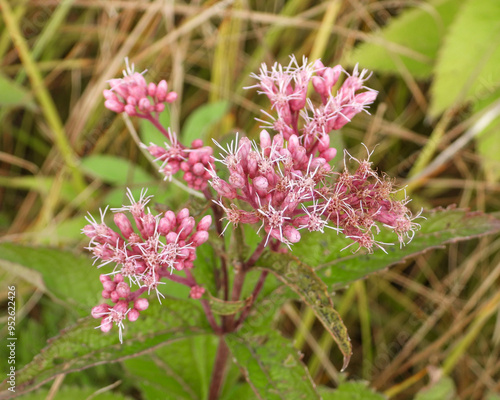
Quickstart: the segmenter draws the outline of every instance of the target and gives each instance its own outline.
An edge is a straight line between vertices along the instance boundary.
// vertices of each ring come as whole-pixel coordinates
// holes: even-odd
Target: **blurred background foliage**
[[[115,207],[123,203],[126,186],[138,191],[146,185],[160,207],[176,208],[192,199],[174,184],[164,183],[138,143],[163,142],[151,126],[122,118],[104,108],[101,94],[107,80],[120,75],[127,55],[150,81],[165,79],[180,98],[163,118],[186,143],[197,137],[224,141],[238,131],[254,138],[259,132],[260,109],[270,111],[267,99],[243,87],[253,84],[249,74],[258,70],[260,63],[287,62],[289,54],[322,60],[325,65],[342,64],[349,73],[356,63],[375,72],[367,84],[380,92],[369,114],[360,115],[334,136],[339,149],[347,148],[355,157],[367,154],[360,142],[374,150],[372,162],[406,186],[415,210],[453,205],[480,211],[497,212],[500,202],[500,3],[496,0],[328,0],[129,1],[125,0],[0,0],[0,233],[0,241],[63,248],[81,254],[85,242],[80,233],[88,210],[95,216],[105,203]],[[500,270],[499,237],[486,237],[431,252],[337,292],[334,300],[352,338],[354,355],[347,373],[340,374],[336,368],[339,353],[307,307],[292,301],[283,308],[278,324],[284,335],[293,338],[316,382],[335,387],[345,379],[361,379],[391,399],[499,399],[500,387],[500,300],[498,293]],[[79,309],[57,302],[33,270],[19,268],[0,260],[1,301],[7,303],[7,283],[18,286],[18,364],[31,361],[49,339],[82,315]],[[104,386],[108,391],[96,398],[155,398],[155,390],[163,390],[164,354],[160,351],[145,358],[94,368],[67,376],[56,398],[85,398]],[[73,286],[73,264],[61,271],[61,285]],[[141,377],[141,363],[159,368],[159,376]],[[206,380],[207,370],[200,366],[193,382]],[[204,398],[206,393],[188,393],[193,398]],[[63,381],[57,379],[51,389],[59,388]],[[192,344],[203,353],[203,343]]]

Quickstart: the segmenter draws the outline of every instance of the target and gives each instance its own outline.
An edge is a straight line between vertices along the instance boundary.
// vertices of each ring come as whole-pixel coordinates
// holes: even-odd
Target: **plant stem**
[[[254,303],[264,284],[264,283],[269,271],[265,270],[264,269],[261,274],[257,283],[252,293],[252,296],[250,304],[248,304],[242,312],[235,325],[235,329],[239,329],[237,328],[242,324],[249,314]]]
[[[223,384],[227,362],[229,354],[229,349],[222,335],[219,340],[219,344],[217,350],[212,373],[208,400],[217,400],[221,389]]]

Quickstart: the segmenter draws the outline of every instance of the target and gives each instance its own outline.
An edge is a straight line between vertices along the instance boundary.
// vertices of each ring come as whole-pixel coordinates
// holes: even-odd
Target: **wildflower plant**
[[[360,160],[331,146],[331,135],[351,121],[359,112],[367,112],[378,93],[365,85],[371,74],[356,67],[349,73],[340,66],[326,67],[319,59],[312,63],[304,58],[301,63],[292,56],[288,65],[262,65],[258,74],[252,74],[255,84],[246,88],[267,96],[272,106],[259,121],[262,129],[257,141],[238,134],[227,144],[205,143],[200,139],[194,140],[189,147],[182,144],[171,129],[160,124],[159,114],[178,97],[175,92],[169,92],[167,82],[150,83],[128,63],[123,78],[109,80],[110,89],[104,91],[105,105],[109,110],[150,121],[165,137],[165,144],[152,143],[143,145],[159,165],[159,172],[168,180],[180,173],[187,186],[202,193],[213,211],[195,219],[187,208],[156,213],[150,209],[151,196],[144,190],[137,200],[128,190],[129,204],[112,210],[116,230],[104,223],[104,211],[99,222],[91,217],[82,232],[90,238],[89,250],[103,273],[100,277],[104,302],[92,308],[92,316],[100,321],[99,329],[106,333],[116,324],[121,342],[126,341],[126,325],[140,319],[154,296],[161,303],[172,283],[190,287],[190,298],[199,300],[213,331],[222,336],[240,329],[249,315],[270,270],[279,271],[276,266],[263,270],[246,304],[232,313],[221,313],[212,297],[221,294],[220,302],[239,303],[247,271],[259,264],[265,253],[293,253],[294,247],[307,234],[320,236],[329,230],[348,239],[350,251],[384,251],[389,244],[376,239],[381,230],[394,230],[401,247],[409,242],[419,227],[407,205],[410,199],[398,197],[391,178],[376,171],[369,160],[371,153],[367,148],[367,158]],[[196,249],[208,240],[212,230],[215,237],[237,231],[246,225],[253,226],[260,238],[252,254],[239,262],[228,259],[227,250],[222,249],[220,292],[212,295],[195,279],[192,271],[196,266]],[[344,369],[349,361],[351,350],[346,330],[334,309],[322,313],[320,319],[331,332],[344,355]],[[296,288],[301,279],[288,277],[282,280],[301,295],[308,288]],[[212,399],[217,396],[222,380],[214,373],[211,389]],[[320,280],[310,271],[313,284],[322,289]],[[342,170],[332,168],[335,157],[340,165]],[[219,348],[218,356],[224,355],[224,348]],[[217,361],[221,370],[225,361]],[[316,303],[326,300],[318,296]]]

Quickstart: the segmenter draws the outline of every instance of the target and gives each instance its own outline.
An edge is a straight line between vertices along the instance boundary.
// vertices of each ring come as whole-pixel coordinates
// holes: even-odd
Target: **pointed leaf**
[[[222,119],[227,112],[229,105],[229,101],[217,101],[219,102],[210,103],[203,105],[190,114],[185,123],[182,130],[182,141],[186,146],[190,146],[191,142],[196,139],[204,139],[210,128],[216,123]]]
[[[303,301],[311,307],[318,318],[337,343],[344,357],[342,370],[346,368],[350,360],[352,349],[347,330],[340,316],[333,306],[333,302],[328,293],[328,289],[324,282],[320,279],[311,267],[303,263],[297,258],[288,254],[280,254],[269,251],[265,251],[258,261],[256,265],[270,270],[284,283],[300,296]]]
[[[74,400],[86,400],[90,399],[101,400],[133,400],[133,398],[128,396],[123,395],[114,391],[101,392],[102,388],[79,387],[75,387],[63,385],[56,393],[54,397],[49,397],[50,389],[43,389],[18,397],[21,400],[37,400],[51,398],[54,400],[65,400],[69,399]]]
[[[259,336],[242,335],[238,333],[226,335],[226,342],[236,362],[240,368],[244,376],[254,391],[257,399],[274,400],[278,399],[285,400],[320,399],[310,376],[306,368],[303,364],[297,350],[293,348],[292,344],[275,331],[270,331],[267,335]]]
[[[81,320],[73,326],[61,332],[59,336],[50,340],[48,346],[27,365],[16,373],[16,395],[32,390],[51,379],[56,375],[63,374],[88,368],[100,364],[113,362],[136,356],[179,339],[208,333],[210,329],[199,303],[191,300],[182,300],[170,298],[165,298],[162,304],[154,303],[147,310],[143,312],[139,320],[134,323],[127,322],[124,334],[124,341],[121,345],[115,328],[110,334],[104,334],[94,327],[99,326],[99,321],[89,317]],[[9,394],[7,380],[0,384],[0,398]]]
[[[99,154],[86,157],[81,160],[81,165],[86,173],[100,179],[104,182],[117,185],[138,184],[142,184],[156,181],[155,178],[142,168],[134,164],[130,161],[126,159],[110,155]]]
[[[500,232],[500,221],[492,216],[487,214],[457,209],[436,209],[422,214],[427,218],[418,220],[421,228],[410,243],[400,248],[397,244],[393,246],[385,246],[387,254],[380,250],[376,251],[372,254],[365,254],[361,252],[352,254],[348,250],[340,251],[352,241],[330,230],[319,236],[315,235],[304,235],[300,242],[294,245],[293,251],[301,260],[309,265],[314,266],[316,271],[331,290],[339,289],[349,283],[400,262],[409,257],[413,257],[431,249],[442,247],[447,243],[462,241],[488,234]],[[394,234],[383,228],[381,233],[377,236],[377,240],[387,243],[397,243],[397,239]]]
[[[99,302],[102,286],[99,280],[100,272],[93,266],[90,259],[82,256],[78,256],[70,252],[44,247],[34,247],[22,246],[9,243],[0,243],[0,266],[23,277],[39,288],[47,292],[64,303],[70,308],[81,316],[88,315],[91,308]],[[34,270],[41,274],[38,278]]]
[[[32,94],[22,86],[0,73],[0,106],[26,106],[27,108],[34,109],[35,105],[33,101]]]
[[[334,389],[323,387],[318,388],[318,390],[324,400],[383,400],[387,398],[381,394],[375,392],[371,389],[363,382],[346,382],[340,384],[338,388]]]
[[[487,96],[498,87],[500,80],[500,70],[498,66],[500,62],[500,3],[496,0],[466,0],[463,4],[455,20],[452,24],[439,55],[435,70],[435,77],[431,89],[432,99],[429,113],[436,116],[450,106],[480,99]]]
[[[430,78],[439,47],[449,26],[457,12],[462,0],[438,0],[426,4],[422,3],[416,7],[403,12],[379,32],[373,34],[367,41],[356,48],[348,57],[349,64],[353,65],[357,63],[364,68],[372,69],[377,71],[393,73],[401,73],[399,62],[414,76],[418,78]]]

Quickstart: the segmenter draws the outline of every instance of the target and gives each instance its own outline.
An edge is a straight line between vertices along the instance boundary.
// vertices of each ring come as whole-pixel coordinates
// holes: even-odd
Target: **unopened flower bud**
[[[136,299],[134,303],[134,308],[140,311],[143,311],[147,309],[149,305],[149,303],[147,299],[145,298],[138,298],[140,299]]]

